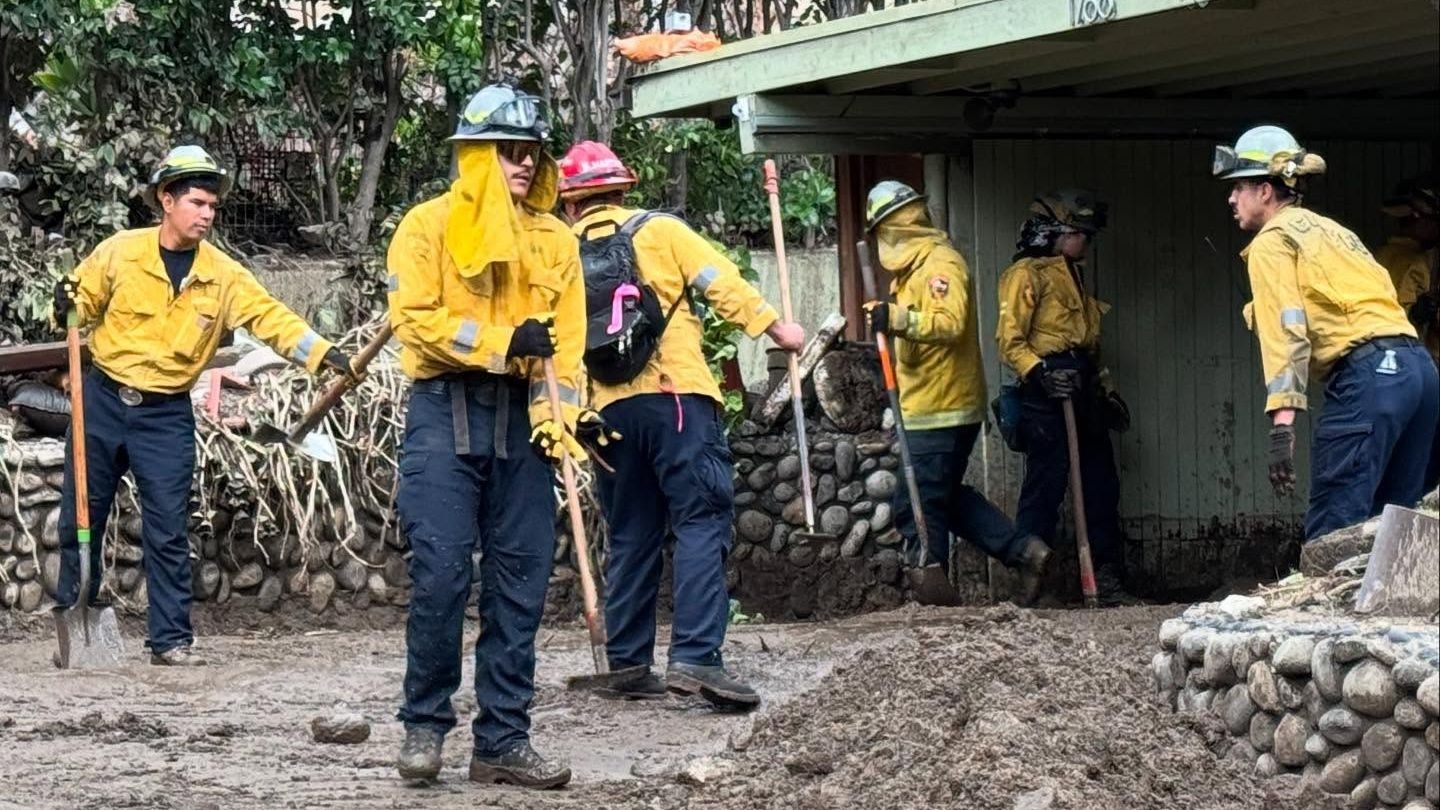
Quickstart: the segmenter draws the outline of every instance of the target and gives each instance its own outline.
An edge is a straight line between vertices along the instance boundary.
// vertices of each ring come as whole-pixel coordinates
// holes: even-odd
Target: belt
[[[1412,347],[1421,347],[1422,345],[1417,339],[1409,336],[1385,336],[1371,339],[1353,348],[1340,359],[1339,363],[1354,362],[1359,362],[1370,356],[1386,351]]]
[[[450,395],[455,451],[456,455],[469,455],[471,451],[469,420],[469,399],[472,394],[479,405],[495,407],[494,449],[496,458],[505,459],[509,457],[507,440],[511,403],[518,392],[522,402],[527,394],[525,381],[509,375],[499,375],[486,372],[469,372],[443,375],[413,382],[412,387],[416,390],[429,393]]]
[[[97,369],[92,369],[89,379],[116,393],[121,402],[125,405],[131,407],[141,407],[171,402],[189,397],[188,392],[164,393],[143,391],[116,381]]]

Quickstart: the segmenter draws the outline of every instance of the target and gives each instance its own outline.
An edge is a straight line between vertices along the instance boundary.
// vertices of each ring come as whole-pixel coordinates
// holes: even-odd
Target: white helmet
[[[1291,133],[1279,126],[1263,125],[1248,130],[1242,134],[1233,147],[1219,145],[1215,148],[1212,166],[1212,174],[1219,179],[1226,180],[1254,177],[1279,177],[1293,187],[1297,175],[1324,173],[1324,162],[1316,155],[1308,154]]]

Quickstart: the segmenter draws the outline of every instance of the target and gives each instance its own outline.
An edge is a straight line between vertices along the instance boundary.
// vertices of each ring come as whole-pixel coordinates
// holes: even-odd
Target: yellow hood
[[[458,178],[451,185],[452,202],[445,229],[444,244],[454,260],[462,277],[473,278],[481,274],[494,262],[518,262],[520,236],[522,229],[516,206],[513,202],[493,142],[461,142],[457,147]],[[554,206],[558,195],[558,166],[548,154],[542,154],[524,204],[537,212],[547,212]]]
[[[880,222],[876,228],[879,261],[884,268],[899,275],[921,264],[936,246],[948,244],[946,234],[931,225],[923,198],[900,208]]]

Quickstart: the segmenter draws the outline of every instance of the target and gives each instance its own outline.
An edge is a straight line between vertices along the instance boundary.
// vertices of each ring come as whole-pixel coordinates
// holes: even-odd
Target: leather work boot
[[[528,742],[520,742],[500,756],[484,758],[477,756],[472,757],[469,769],[469,780],[478,783],[502,783],[537,789],[549,789],[561,787],[570,782],[571,774],[569,767],[557,761],[548,760],[538,754]]]
[[[442,767],[442,751],[444,735],[434,729],[418,726],[406,727],[406,735],[397,758],[396,766],[401,778],[408,780],[431,780],[438,776]]]
[[[1030,606],[1034,604],[1038,596],[1040,584],[1052,553],[1048,545],[1039,538],[1032,535],[1026,539],[1017,566],[1019,573],[1019,591],[1017,595],[1020,606]]]
[[[190,645],[186,644],[161,652],[152,652],[151,659],[151,664],[161,666],[192,667],[206,666],[208,662],[202,657],[195,653]]]
[[[607,685],[598,687],[594,690],[597,695],[607,699],[622,700],[655,700],[667,698],[666,684],[646,666],[638,665],[618,670],[612,671]]]
[[[1098,600],[1102,607],[1132,606],[1143,604],[1142,600],[1127,591],[1118,570],[1113,566],[1101,566],[1095,573]]]
[[[747,710],[759,705],[760,698],[753,688],[728,674],[722,666],[708,666],[676,662],[670,662],[666,675],[666,684],[669,691],[682,695],[699,694],[717,708],[725,710]]]

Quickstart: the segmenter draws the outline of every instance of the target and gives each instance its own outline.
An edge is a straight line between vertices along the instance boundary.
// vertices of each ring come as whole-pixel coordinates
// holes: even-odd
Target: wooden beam
[[[964,149],[971,138],[1044,137],[1212,137],[1227,140],[1257,120],[1277,120],[1302,130],[1311,138],[1395,139],[1404,138],[1430,139],[1440,135],[1440,101],[1430,99],[1405,102],[1352,99],[1286,99],[1243,101],[1219,99],[1167,100],[1096,98],[1021,98],[1013,109],[999,109],[990,127],[976,130],[964,117],[964,99],[924,97],[862,96],[758,96],[742,98],[737,106],[742,148],[748,153],[873,154],[922,153],[953,153]]]
[[[823,86],[826,92],[833,95],[846,95],[886,86],[904,83],[926,77],[938,75],[946,72],[946,68],[914,68],[902,67],[882,69],[826,81]]]
[[[1050,37],[1014,43],[969,55],[962,69],[940,76],[911,83],[909,89],[915,95],[930,95],[997,81],[1007,81],[1044,74],[1062,74],[1137,49],[1152,51],[1175,46],[1176,38],[1197,30],[1211,30],[1212,41],[1218,32],[1230,31],[1244,24],[1253,1],[1244,5],[1206,6],[1203,14],[1188,10],[1129,20],[1121,24],[1083,30],[1092,36],[1087,40],[1071,41],[1062,38]],[[1309,5],[1305,0],[1271,0],[1298,7]]]
[[[672,114],[741,95],[829,80],[920,60],[959,54],[1014,42],[1063,33],[1073,29],[1071,0],[932,0],[735,43],[704,54],[662,62],[632,79],[633,114],[641,117]],[[1116,16],[1104,26],[1128,19],[1197,6],[1198,0],[1132,0],[1118,4]]]
[[[1232,40],[1227,48],[1219,49],[1203,45],[1185,49],[1174,57],[1160,57],[1158,63],[1133,64],[1129,70],[1115,69],[1097,74],[1090,80],[1079,82],[1075,88],[1076,95],[1112,95],[1191,77],[1224,74],[1237,77],[1233,81],[1212,86],[1227,86],[1231,83],[1251,81],[1271,76],[1286,75],[1298,66],[1312,66],[1329,60],[1337,55],[1356,52],[1383,53],[1397,41],[1411,37],[1421,21],[1419,17],[1378,18],[1369,13],[1328,20],[1326,25],[1303,29],[1275,47],[1255,49],[1252,40]]]
[[[1339,95],[1380,86],[1384,82],[1372,82],[1373,77],[1406,72],[1413,68],[1435,66],[1438,52],[1434,40],[1420,42],[1419,47],[1412,42],[1407,53],[1376,52],[1372,50],[1324,60],[1316,66],[1324,69],[1237,86],[1234,95],[1241,98],[1272,95],[1289,91],[1300,90],[1316,95]]]
[[[1313,62],[1329,58],[1318,49],[1317,42],[1333,43],[1347,50],[1383,47],[1397,39],[1395,26],[1387,19],[1373,24],[1362,23],[1358,28],[1341,32],[1325,32],[1329,35],[1323,40],[1313,40],[1302,34],[1302,41],[1268,49],[1252,50],[1249,55],[1232,57],[1221,63],[1203,65],[1193,70],[1167,76],[1160,80],[1147,82],[1159,97],[1182,96],[1253,81],[1254,71],[1298,59],[1310,58]],[[1098,86],[1097,91],[1104,92],[1110,88],[1127,89],[1123,83]]]
[[[33,371],[65,368],[68,362],[67,345],[65,341],[49,342],[0,347],[0,374],[15,374]],[[82,337],[81,344],[82,362],[89,362],[89,351],[85,341]]]

